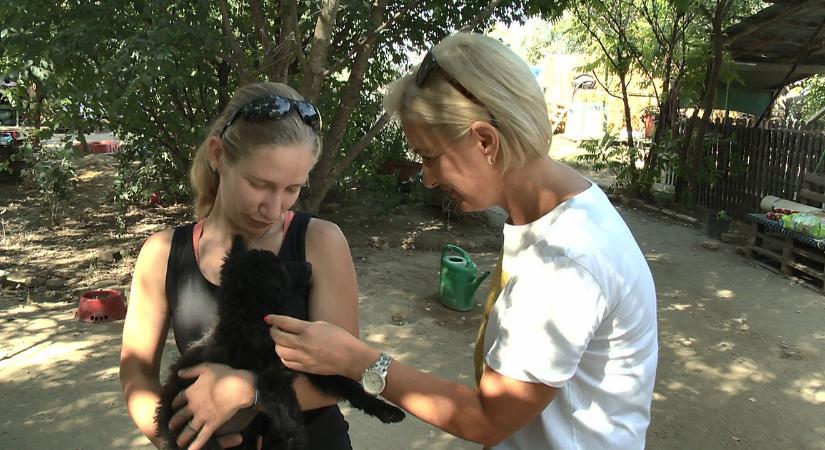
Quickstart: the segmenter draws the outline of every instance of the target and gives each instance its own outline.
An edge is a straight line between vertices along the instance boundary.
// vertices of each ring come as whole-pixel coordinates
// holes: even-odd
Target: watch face
[[[383,377],[378,373],[374,371],[367,371],[364,375],[362,380],[362,384],[366,392],[372,395],[378,395],[383,391],[385,382]]]

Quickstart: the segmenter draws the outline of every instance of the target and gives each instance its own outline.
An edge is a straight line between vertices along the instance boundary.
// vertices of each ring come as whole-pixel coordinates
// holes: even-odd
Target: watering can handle
[[[453,251],[460,254],[464,258],[469,261],[471,260],[471,256],[467,252],[461,248],[455,245],[448,244],[443,247],[441,255],[442,259],[448,251]]]

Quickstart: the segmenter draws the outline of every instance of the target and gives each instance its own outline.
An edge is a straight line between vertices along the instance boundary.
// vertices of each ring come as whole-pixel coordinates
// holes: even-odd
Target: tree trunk
[[[224,59],[229,61],[237,72],[239,77],[241,86],[254,82],[255,76],[248,71],[246,65],[245,56],[243,50],[239,45],[235,37],[234,31],[231,24],[231,18],[226,0],[217,0],[221,15],[221,24],[223,33],[230,51],[231,56]]]
[[[627,145],[632,148],[634,145],[632,118],[632,114],[629,102],[628,90],[627,75],[626,73],[619,73],[618,76],[619,76],[623,106],[626,125],[627,139]]]
[[[348,80],[340,98],[339,107],[331,122],[331,126],[324,139],[322,154],[310,177],[310,188],[303,193],[299,206],[305,211],[317,212],[324,198],[343,172],[366,147],[374,137],[392,119],[386,114],[382,115],[364,137],[358,140],[341,160],[337,161],[345,133],[354,109],[358,102],[363,81],[375,45],[380,35],[380,31],[386,28],[402,14],[397,13],[384,23],[387,0],[375,0],[371,13],[371,27],[373,31],[366,34],[358,44]],[[322,66],[309,70],[316,62],[311,54],[307,64],[304,95],[311,95],[314,91],[309,90],[311,84],[320,92],[320,79],[316,84],[306,81],[312,76],[322,77],[329,74],[329,70],[325,71]],[[501,0],[490,0],[487,6],[478,13],[465,27],[474,27],[490,16]],[[416,0],[406,6],[407,10],[421,0]],[[316,26],[316,38],[319,31]],[[332,31],[330,26],[328,39]],[[323,22],[319,16],[319,24]]]
[[[386,111],[376,122],[365,135],[360,138],[348,151],[346,155],[334,168],[332,174],[333,179],[337,180],[342,174],[344,170],[350,166],[355,159],[387,124],[392,118]]]
[[[314,33],[312,45],[307,61],[306,69],[304,72],[304,80],[301,92],[310,102],[314,102],[320,93],[323,82],[325,69],[327,64],[327,59],[339,7],[339,0],[323,0],[321,3],[318,17]]]
[[[698,197],[701,179],[697,176],[702,173],[702,163],[705,155],[704,144],[704,138],[710,121],[716,94],[716,89],[720,75],[723,56],[723,25],[728,3],[720,1],[717,5],[712,22],[713,29],[712,34],[713,55],[705,86],[705,94],[702,105],[703,115],[698,127],[691,157],[690,171],[693,176],[690,185],[691,194],[694,199]]]
[[[683,133],[682,141],[679,148],[678,163],[680,168],[675,189],[675,198],[677,202],[685,202],[684,196],[685,188],[690,185],[689,180],[691,180],[697,175],[689,172],[689,151],[692,141],[692,135],[695,128],[698,117],[699,110],[698,105],[694,110],[689,120]],[[705,79],[707,80],[710,67],[706,68],[706,75]]]
[[[352,65],[350,74],[341,96],[340,103],[323,143],[321,156],[310,176],[310,184],[311,188],[307,193],[302,204],[303,208],[310,212],[317,212],[323,199],[336,180],[333,174],[333,168],[338,155],[349,120],[359,99],[363,81],[375,43],[379,35],[373,34],[359,50]],[[386,0],[377,0],[373,7],[371,14],[371,23],[376,27],[382,23],[385,11]]]
[[[285,73],[279,73],[278,68],[275,63],[275,49],[273,48],[272,41],[266,22],[266,17],[263,10],[261,0],[249,0],[250,14],[259,40],[263,49],[262,64],[265,73],[269,75],[270,81],[278,81],[282,82],[286,80]]]

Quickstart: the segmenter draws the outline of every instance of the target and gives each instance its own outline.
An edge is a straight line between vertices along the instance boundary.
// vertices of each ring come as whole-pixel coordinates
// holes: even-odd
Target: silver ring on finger
[[[194,427],[192,423],[192,422],[191,418],[186,424],[188,428],[195,432],[197,434],[200,430]]]

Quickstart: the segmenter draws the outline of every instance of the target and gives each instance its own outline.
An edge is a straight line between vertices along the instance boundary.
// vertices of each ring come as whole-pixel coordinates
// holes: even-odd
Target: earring
[[[490,165],[493,165],[495,161],[494,160],[492,156],[488,156],[488,161]]]

